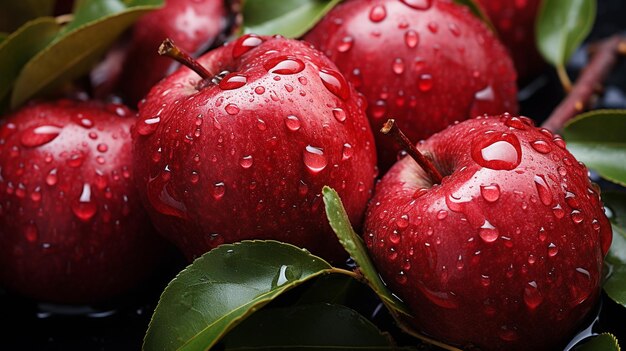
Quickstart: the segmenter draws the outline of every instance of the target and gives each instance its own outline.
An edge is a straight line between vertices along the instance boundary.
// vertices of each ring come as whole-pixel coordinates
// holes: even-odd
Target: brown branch
[[[554,132],[558,132],[562,129],[566,122],[578,114],[587,110],[595,103],[598,93],[602,91],[602,85],[613,68],[616,64],[620,56],[626,56],[626,36],[615,35],[600,42],[593,49],[593,56],[590,62],[582,71],[571,91],[565,98],[556,108],[542,126],[543,127]]]

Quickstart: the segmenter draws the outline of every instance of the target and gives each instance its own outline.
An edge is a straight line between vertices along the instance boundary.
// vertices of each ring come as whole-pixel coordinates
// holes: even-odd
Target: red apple
[[[545,67],[545,63],[538,51],[535,41],[535,23],[541,4],[542,0],[478,0],[478,2],[483,8],[495,27],[502,42],[510,52],[517,71],[519,79],[523,81],[531,78],[538,73]]]
[[[611,227],[604,213],[598,190],[589,181],[586,168],[565,149],[565,143],[559,136],[533,126],[531,119],[507,115],[477,118],[452,126],[417,145],[422,153],[432,158],[434,169],[444,176],[439,184],[410,158],[405,158],[394,165],[378,184],[367,211],[364,232],[365,241],[379,272],[391,289],[408,304],[414,314],[414,326],[432,337],[463,347],[471,344],[482,350],[554,350],[562,348],[599,299],[603,259],[611,243]]]
[[[343,198],[352,222],[360,223],[373,186],[376,158],[372,133],[364,113],[365,102],[325,56],[305,43],[280,37],[264,37],[246,35],[201,57],[198,61],[204,68],[196,67],[205,78],[184,67],[155,85],[140,108],[134,145],[134,159],[140,195],[156,227],[191,259],[221,244],[248,239],[274,239],[298,245],[331,260],[345,256],[325,218],[320,189],[326,184],[336,188]]]
[[[387,118],[394,118],[410,139],[419,140],[443,129],[451,123],[486,113],[492,114],[517,111],[516,74],[507,52],[490,30],[464,7],[448,1],[432,0],[354,0],[344,2],[336,7],[304,37],[331,58],[345,75],[368,100],[368,116],[373,129],[379,129]],[[387,139],[376,135],[380,170],[386,170],[396,161],[399,148]]]
[[[137,285],[152,272],[165,247],[161,239],[155,234],[141,205],[133,181],[130,129],[135,120],[132,113],[122,105],[60,100],[56,102],[31,104],[4,118],[0,124],[0,244],[0,284],[11,290],[40,300],[64,303],[87,303],[96,302],[120,294]]]

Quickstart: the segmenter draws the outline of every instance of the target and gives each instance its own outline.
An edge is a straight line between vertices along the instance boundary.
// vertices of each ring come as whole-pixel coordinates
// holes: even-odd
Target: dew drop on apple
[[[37,241],[39,236],[38,231],[38,230],[35,224],[31,222],[26,225],[24,229],[24,235],[26,239],[29,243],[33,243]]]
[[[57,126],[51,125],[45,125],[43,126],[32,127],[25,130],[21,136],[20,140],[21,144],[25,147],[37,147],[43,145],[52,141],[59,135],[63,128]]]
[[[384,117],[387,112],[387,106],[385,101],[378,99],[380,100],[376,100],[371,109],[373,117],[377,119]]]
[[[553,213],[556,218],[559,219],[563,218],[565,215],[565,213],[560,204],[558,204],[552,208]]]
[[[542,140],[537,140],[533,142],[532,141],[531,145],[535,151],[536,151],[542,154],[546,154],[550,152],[551,151],[551,147],[546,141]]]
[[[396,277],[396,282],[399,284],[403,285],[407,283],[408,279],[404,271],[400,271]]]
[[[566,191],[565,198],[566,203],[570,206],[570,207],[575,208],[579,207],[579,202],[575,194],[569,191]]]
[[[108,150],[108,148],[107,144],[101,143],[97,145],[97,150],[102,153],[107,152]]]
[[[432,3],[432,0],[401,0],[401,2],[414,9],[421,10],[426,10],[430,8]]]
[[[542,303],[544,298],[539,290],[536,281],[532,281],[527,283],[524,289],[524,293],[523,297],[526,305],[530,310],[534,310]]]
[[[212,194],[215,200],[219,200],[225,195],[225,191],[226,191],[224,182],[218,182],[213,185]]]
[[[400,242],[401,238],[400,235],[397,230],[394,230],[389,236],[389,240],[392,244],[396,245]]]
[[[489,243],[493,242],[497,240],[499,236],[499,232],[489,221],[485,220],[483,224],[479,229],[479,235],[483,241]]]
[[[71,206],[72,210],[76,217],[85,222],[90,220],[95,214],[97,210],[97,206],[95,202],[91,198],[92,194],[90,185],[84,182],[82,191],[80,196],[78,200],[73,202]]]
[[[257,86],[254,90],[256,94],[261,95],[265,92],[265,88],[262,86]]]
[[[349,87],[347,82],[342,74],[335,70],[329,69],[324,68],[319,71],[319,76],[322,82],[327,89],[332,93],[345,101],[349,97],[350,93]]]
[[[431,75],[429,74],[421,74],[418,79],[418,86],[419,90],[423,92],[427,92],[431,90],[433,86],[433,79]]]
[[[247,155],[243,157],[242,157],[239,163],[242,168],[246,169],[250,168],[253,164],[253,159],[252,155]]]
[[[258,120],[257,118],[257,129],[260,129],[258,130],[263,131],[267,129],[267,125],[266,125],[265,121],[259,118]],[[232,133],[231,136],[232,138]]]
[[[219,87],[223,90],[230,90],[237,89],[243,86],[247,83],[247,77],[241,74],[231,73],[223,78],[219,83]]]
[[[339,122],[344,122],[346,119],[347,118],[346,113],[342,108],[338,107],[334,108],[333,107],[332,111],[334,118]]]
[[[234,115],[238,114],[240,110],[238,106],[232,103],[230,103],[225,106],[225,111],[230,115]]]
[[[586,268],[579,267],[575,269],[575,273],[576,272],[574,277],[576,281],[570,284],[570,290],[572,297],[572,305],[575,306],[582,304],[583,302],[587,300],[591,293],[592,288],[591,285],[591,276],[590,272]]]
[[[232,51],[233,58],[238,58],[247,52],[263,43],[263,39],[255,34],[246,34],[238,39],[233,46],[233,53]]]
[[[143,136],[147,136],[155,132],[161,120],[159,116],[158,115],[151,118],[146,119],[137,123],[136,129],[138,134]]]
[[[285,122],[286,127],[291,131],[296,131],[300,129],[301,125],[300,121],[298,117],[294,115],[290,115],[286,117]]]
[[[353,156],[354,152],[354,150],[350,143],[344,143],[343,147],[342,148],[342,160],[344,160],[344,161],[349,159]]]
[[[33,191],[30,196],[30,197],[33,202],[37,202],[41,201],[42,196],[41,192],[41,189],[38,185]]]
[[[534,180],[538,195],[542,203],[547,206],[551,205],[553,201],[553,197],[552,192],[545,179],[544,175],[535,175]]]
[[[434,22],[429,22],[427,26],[427,27],[431,33],[436,34],[438,32],[439,28],[439,27],[438,23]]]
[[[558,247],[553,243],[550,243],[548,246],[548,255],[551,257],[553,257],[557,255],[559,250],[558,251]]]
[[[305,67],[305,63],[301,60],[295,57],[289,56],[279,56],[269,60],[263,65],[266,70],[270,73],[282,75],[289,75],[298,73],[303,71]]]
[[[387,15],[386,9],[384,5],[380,4],[372,7],[370,11],[369,18],[372,22],[379,22],[385,19]]]
[[[438,210],[437,216],[436,216],[438,220],[442,220],[446,218],[448,215],[448,211],[444,210],[440,210],[439,212]]]
[[[584,219],[584,215],[578,210],[573,210],[570,215],[572,219],[573,222],[577,224],[581,223]]]
[[[480,187],[480,191],[481,195],[485,201],[492,203],[497,201],[499,198],[501,193],[500,188],[498,184],[492,184],[488,185],[481,185]]]
[[[396,225],[397,225],[399,229],[404,229],[408,227],[409,223],[409,218],[408,214],[402,214],[396,221]]]
[[[304,163],[307,168],[314,173],[318,173],[324,169],[327,165],[327,160],[322,148],[316,147],[309,145],[307,145],[304,150],[303,157]]]
[[[57,184],[58,179],[57,170],[58,169],[54,168],[48,173],[45,180],[46,182],[49,186],[53,186]]]
[[[419,35],[416,31],[411,29],[406,32],[404,37],[406,46],[410,48],[414,48],[418,46],[419,42]]]
[[[343,53],[348,51],[352,48],[354,41],[353,37],[349,36],[344,36],[346,37],[343,37],[339,44],[337,46],[337,51]]]
[[[393,60],[392,66],[392,70],[395,74],[399,75],[403,73],[404,73],[405,67],[404,61],[403,59],[398,57]]]
[[[493,136],[493,134],[486,134],[477,138],[473,143],[471,155],[476,163],[483,167],[498,170],[511,170],[517,167],[521,161],[521,147],[518,138],[512,134],[505,134]]]

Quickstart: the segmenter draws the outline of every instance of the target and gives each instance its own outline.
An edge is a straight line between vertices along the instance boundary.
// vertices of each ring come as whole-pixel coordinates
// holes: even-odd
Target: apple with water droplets
[[[410,139],[418,141],[444,128],[452,123],[486,113],[493,114],[517,111],[516,73],[506,49],[486,26],[465,7],[446,0],[353,0],[341,3],[326,15],[304,38],[329,56],[346,76],[368,100],[368,116],[373,129],[378,130],[387,118],[394,118]],[[379,164],[381,171],[387,170],[397,159],[398,146],[376,133]]]
[[[307,43],[278,37],[264,37],[248,34],[193,61],[168,41],[162,43],[161,52],[184,62],[195,70],[183,67],[157,84],[140,106],[134,142],[134,156],[139,192],[157,229],[176,244],[190,260],[223,243],[231,243],[246,239],[272,239],[299,245],[331,261],[347,255],[338,243],[325,217],[321,194],[323,185],[332,186],[341,194],[351,220],[361,224],[377,171],[374,139],[364,111],[366,102],[349,84],[333,63]]]
[[[482,350],[555,350],[564,347],[584,318],[597,306],[602,276],[602,264],[612,239],[611,227],[605,215],[598,188],[589,181],[587,169],[566,150],[564,140],[547,130],[535,127],[529,118],[505,115],[471,119],[449,127],[416,146],[426,160],[421,168],[410,156],[398,161],[377,185],[374,196],[369,205],[364,226],[364,239],[379,272],[392,291],[405,301],[414,313],[413,323],[417,329],[437,339],[462,347],[473,345]],[[398,128],[385,128],[398,134]]]
[[[166,244],[154,231],[141,205],[133,180],[133,169],[131,159],[131,127],[135,121],[134,114],[123,105],[67,100],[32,103],[3,118],[0,129],[0,284],[9,290],[40,300],[61,303],[93,303],[119,295],[138,285],[153,272],[165,250]]]

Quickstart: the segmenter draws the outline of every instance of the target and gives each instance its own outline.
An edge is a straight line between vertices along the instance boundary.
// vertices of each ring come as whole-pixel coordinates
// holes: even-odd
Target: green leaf
[[[84,13],[89,22],[83,23],[86,18],[79,16],[67,25],[74,29],[60,34],[52,43],[32,58],[23,68],[16,81],[11,98],[11,107],[15,108],[34,96],[38,94],[48,92],[57,86],[80,76],[90,70],[92,66],[106,51],[120,34],[127,28],[134,23],[139,16],[162,5],[163,0],[135,0],[118,12],[110,13],[98,18],[88,15],[89,11],[76,8],[77,13]],[[80,5],[89,6],[104,2],[118,0],[93,0],[80,2]]]
[[[568,149],[577,159],[596,171],[601,176],[613,182],[626,186],[626,132],[626,110],[597,110],[579,115],[568,123],[563,130],[563,135],[568,143]]]
[[[348,276],[344,275],[333,274],[320,277],[313,282],[302,294],[295,304],[309,304],[326,302],[336,304],[348,305],[351,297],[354,297],[354,294],[365,294],[371,291],[369,287]]]
[[[611,299],[622,306],[626,307],[626,194],[618,192],[606,192],[602,194],[602,198],[610,212],[611,216],[609,217],[612,223],[613,231],[613,241],[608,255],[606,261],[610,268],[610,273],[604,285],[604,290]]]
[[[336,191],[329,187],[325,186],[322,191],[325,205],[326,213],[331,226],[341,243],[358,265],[361,272],[368,283],[379,296],[386,306],[392,310],[406,315],[410,314],[408,308],[394,295],[388,289],[380,278],[362,240],[352,227],[347,214],[343,206],[340,198]]]
[[[0,101],[3,101],[13,87],[15,81],[25,64],[38,52],[48,45],[55,37],[61,28],[54,18],[50,17],[42,17],[29,22],[25,24],[16,31],[9,35],[0,45],[0,80]]]
[[[322,303],[283,308],[274,308],[260,310],[235,328],[223,339],[224,350],[267,350],[304,348],[330,350],[379,350],[394,349],[390,337],[357,312],[345,306]]]
[[[550,63],[558,67],[564,67],[566,63],[579,45],[580,45],[589,33],[593,25],[596,15],[596,0],[543,0],[543,2],[536,21],[536,39],[539,50],[545,59]]]
[[[489,28],[491,30],[495,33],[497,32],[494,26],[489,18],[480,6],[473,0],[454,0],[455,3],[468,7],[473,14],[484,22]]]
[[[340,0],[247,0],[243,2],[242,14],[243,12],[243,28],[245,33],[253,33],[267,35],[279,34],[289,38],[296,38],[301,36],[314,26],[324,15],[340,2]]]
[[[0,2],[0,31],[12,32],[28,21],[41,17],[47,16],[51,16],[53,12],[55,0],[4,0]]]
[[[304,250],[291,245],[272,241],[246,241],[236,244],[223,245],[205,254],[196,260],[171,281],[163,293],[150,323],[143,345],[144,350],[208,350],[226,333],[248,316],[286,291],[315,277],[331,273],[353,275],[353,273],[331,267],[328,263]]]
[[[0,45],[9,35],[8,33],[0,32]]]
[[[613,335],[609,333],[604,333],[599,335],[591,337],[583,344],[574,348],[575,351],[620,351],[620,349],[617,338]]]

